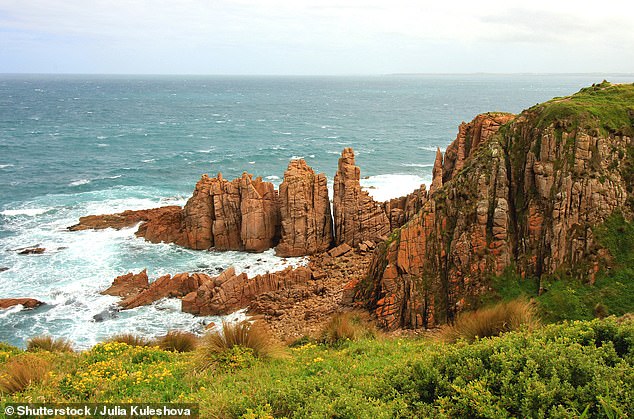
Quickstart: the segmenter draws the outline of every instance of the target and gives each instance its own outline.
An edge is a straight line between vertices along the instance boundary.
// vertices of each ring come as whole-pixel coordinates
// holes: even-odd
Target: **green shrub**
[[[39,336],[30,338],[27,342],[27,351],[36,351],[61,352],[73,352],[73,348],[71,342],[66,339],[62,338],[54,338],[50,336]]]
[[[456,319],[453,325],[447,325],[440,331],[439,338],[447,342],[455,342],[460,339],[464,339],[468,341],[472,341],[478,338],[496,336],[502,333],[520,329],[523,326],[530,328],[536,328],[539,324],[534,304],[523,300],[515,300],[510,302],[500,303],[494,306],[480,309],[475,311],[462,313]]]
[[[534,332],[512,332],[499,337],[480,340],[472,344],[445,345],[442,350],[429,351],[406,368],[395,368],[390,380],[395,390],[406,396],[413,412],[424,412],[428,415],[446,417],[580,417],[585,410],[587,417],[611,417],[606,413],[632,412],[634,408],[634,380],[634,327],[632,323],[620,325],[611,318],[600,321],[566,323],[546,326]]]

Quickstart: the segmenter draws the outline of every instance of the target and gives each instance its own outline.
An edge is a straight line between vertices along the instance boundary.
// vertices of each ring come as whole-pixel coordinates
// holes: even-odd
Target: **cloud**
[[[178,58],[181,71],[244,71],[245,66],[257,66],[250,71],[284,72],[288,67],[311,73],[333,67],[332,60],[342,61],[337,68],[344,72],[418,71],[439,57],[454,66],[461,65],[459,56],[448,60],[447,54],[465,54],[494,45],[503,55],[507,49],[534,45],[583,55],[587,47],[612,49],[612,54],[605,57],[610,61],[627,60],[634,49],[634,33],[628,20],[633,8],[627,0],[604,0],[601,5],[585,0],[534,0],[529,3],[505,0],[461,1],[393,0],[170,0],[0,0],[0,71],[6,71],[26,54],[60,49],[60,57],[89,56],[96,62],[125,65],[121,71],[149,71],[136,65],[145,61],[150,70],[161,65],[161,60]],[[134,69],[118,57],[136,57]],[[453,71],[470,71],[468,61]],[[22,51],[11,56],[7,51]],[[539,55],[539,47],[530,52]],[[418,68],[402,68],[396,65]]]

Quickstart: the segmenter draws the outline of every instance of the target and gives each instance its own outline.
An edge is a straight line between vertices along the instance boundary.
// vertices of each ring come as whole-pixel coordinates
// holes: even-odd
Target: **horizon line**
[[[378,77],[401,76],[413,77],[420,76],[593,76],[604,75],[634,77],[634,72],[598,72],[593,72],[407,72],[385,73],[351,73],[329,74],[251,74],[237,73],[233,74],[227,73],[86,73],[54,72],[50,73],[42,72],[0,72],[0,76],[148,76],[152,77],[169,76],[219,77]]]

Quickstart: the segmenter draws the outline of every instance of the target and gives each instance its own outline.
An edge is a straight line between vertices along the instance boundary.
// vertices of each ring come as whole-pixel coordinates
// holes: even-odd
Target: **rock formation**
[[[280,186],[279,191],[281,227],[281,235],[280,242],[276,248],[276,254],[283,257],[310,255],[328,250],[333,242],[333,232],[331,211],[326,178],[324,174],[315,175],[314,171],[308,166],[304,160],[291,160],[284,175],[284,179]]]
[[[382,206],[371,198],[367,191],[361,189],[360,182],[360,169],[355,164],[354,151],[350,148],[344,148],[338,164],[338,170],[334,179],[334,193],[333,204],[335,235],[335,241],[337,245],[345,243],[353,247],[366,240],[375,241],[385,237],[390,232],[390,222]]]
[[[119,276],[114,279],[112,285],[100,294],[115,296],[126,298],[137,295],[149,287],[149,280],[147,274],[147,270],[143,270],[137,274],[130,273]]]
[[[173,276],[167,275],[160,277],[150,284],[148,288],[143,290],[137,294],[133,294],[121,301],[118,305],[123,309],[129,309],[150,304],[162,298],[171,297],[171,298],[182,297],[191,292],[198,289],[202,284],[211,280],[207,275],[200,273],[195,273],[191,275],[187,273],[181,273]]]
[[[390,231],[402,226],[418,213],[427,200],[428,196],[426,185],[422,184],[419,189],[407,195],[387,201],[382,204],[383,209],[389,219],[390,225]]]
[[[78,224],[68,227],[69,231],[78,231],[90,229],[102,229],[109,228],[120,229],[134,226],[141,222],[145,222],[154,218],[159,217],[167,213],[179,213],[182,209],[177,206],[168,206],[153,209],[135,210],[128,210],[121,213],[100,215],[92,215],[80,217]]]
[[[283,271],[258,275],[251,279],[244,273],[237,275],[233,267],[225,271],[217,278],[203,282],[197,289],[184,297],[182,301],[182,311],[198,315],[225,315],[248,306],[252,300],[262,293],[283,289],[295,284],[306,283],[312,279],[312,271],[304,267],[293,269],[289,267]]]
[[[274,246],[276,242],[279,219],[276,193],[271,182],[264,182],[259,177],[254,180],[251,174],[244,173],[241,177],[228,182],[220,173],[215,179],[204,175],[197,184],[192,196],[180,213],[169,220],[151,219],[139,229],[138,235],[154,242],[171,242],[194,249],[203,250],[213,247],[218,250],[242,250],[260,252]]]
[[[469,123],[461,123],[456,139],[447,147],[442,164],[442,181],[447,182],[451,179],[464,167],[465,161],[468,158],[477,150],[480,144],[486,141],[496,133],[502,125],[506,124],[514,118],[514,114],[504,113],[487,113],[478,115]]]
[[[6,309],[17,305],[21,305],[27,309],[32,309],[44,304],[44,303],[38,300],[31,298],[9,298],[5,299],[0,299],[0,309]]]
[[[605,83],[582,91],[571,97],[553,100],[526,110],[518,116],[487,114],[478,116],[471,123],[462,125],[456,141],[448,148],[442,167],[435,167],[435,179],[442,175],[442,181],[431,188],[429,197],[416,216],[390,236],[376,251],[368,276],[356,286],[356,299],[367,304],[386,328],[407,327],[429,327],[451,320],[457,312],[470,306],[481,294],[489,291],[489,278],[511,267],[523,276],[536,278],[564,269],[570,269],[590,279],[596,270],[598,249],[591,230],[616,210],[632,214],[632,201],[628,201],[628,194],[632,194],[631,173],[634,130],[634,102],[622,98],[634,96],[634,85],[613,86]]]

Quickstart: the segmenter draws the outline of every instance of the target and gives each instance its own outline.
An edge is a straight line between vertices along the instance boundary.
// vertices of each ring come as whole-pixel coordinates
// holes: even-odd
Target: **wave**
[[[0,211],[0,215],[9,216],[19,216],[24,215],[32,217],[39,215],[44,214],[53,208],[33,208],[31,209],[25,209],[5,210],[1,212]]]
[[[438,147],[443,154],[446,150],[446,147],[428,146],[417,146],[417,148],[425,151],[436,152]]]
[[[280,178],[279,176],[272,175],[264,177],[268,180],[279,180]]]
[[[397,198],[408,194],[419,188],[422,183],[429,184],[432,179],[427,179],[420,176],[408,174],[384,174],[382,175],[370,176],[359,181],[361,185],[376,201],[386,201],[393,198]]]
[[[401,163],[401,166],[408,167],[414,167],[427,168],[435,166],[433,165],[435,164],[430,164],[412,163]]]
[[[87,179],[81,179],[69,183],[69,186],[79,186],[87,184],[91,182],[91,180]]]
[[[107,147],[110,145],[108,144],[103,143],[99,143],[98,142],[97,147]]]
[[[7,167],[12,167],[15,165],[11,164],[0,164],[0,169],[9,168]]]
[[[215,149],[215,147],[211,147],[213,148],[205,149],[197,150],[198,153],[205,153],[207,154],[213,152]]]

